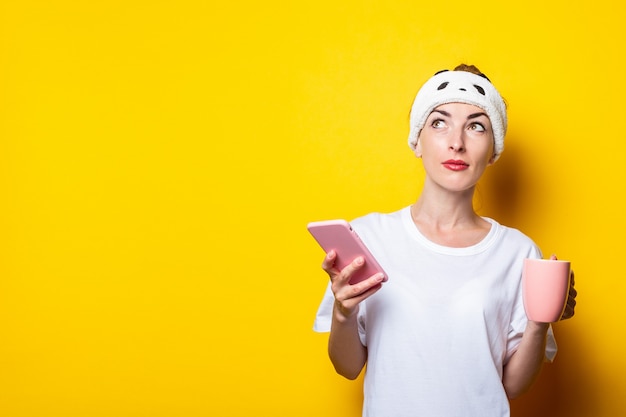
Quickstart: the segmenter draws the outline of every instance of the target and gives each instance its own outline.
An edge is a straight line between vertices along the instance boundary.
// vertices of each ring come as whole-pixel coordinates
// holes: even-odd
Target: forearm
[[[331,330],[329,338],[329,356],[337,372],[341,375],[349,379],[356,379],[366,363],[367,357],[367,350],[361,343],[358,332],[357,314],[354,314],[349,317],[344,317],[334,310]]]
[[[540,323],[529,321],[526,328],[520,344],[518,348],[504,368],[503,373],[503,384],[508,397],[513,398],[517,397],[527,391],[540,373],[545,356],[546,338],[547,332],[549,325],[545,323]]]

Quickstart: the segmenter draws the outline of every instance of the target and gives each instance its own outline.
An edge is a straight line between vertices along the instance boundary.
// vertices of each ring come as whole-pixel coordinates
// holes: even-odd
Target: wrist
[[[335,303],[333,311],[333,320],[338,323],[344,324],[352,321],[356,321],[358,310],[358,305],[354,308],[350,310],[345,308],[339,304]]]
[[[550,323],[538,322],[529,320],[526,327],[526,331],[538,334],[546,334],[550,326]]]

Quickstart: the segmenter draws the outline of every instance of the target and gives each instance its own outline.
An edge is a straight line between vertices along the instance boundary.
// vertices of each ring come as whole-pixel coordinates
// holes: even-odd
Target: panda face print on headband
[[[486,112],[491,122],[494,135],[494,162],[498,159],[504,148],[504,139],[507,128],[507,121],[506,106],[500,94],[487,78],[467,71],[449,71],[445,70],[436,74],[427,81],[418,92],[413,104],[410,117],[410,131],[408,139],[409,145],[414,151],[417,145],[419,135],[428,117],[435,108],[443,104],[458,102],[477,106]]]

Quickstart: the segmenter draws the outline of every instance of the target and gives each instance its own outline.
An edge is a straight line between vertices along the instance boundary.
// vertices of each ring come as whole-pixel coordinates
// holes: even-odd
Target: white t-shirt
[[[420,233],[411,218],[410,209],[406,208],[390,214],[373,213],[355,220],[350,223],[387,273],[389,279],[380,291],[361,303],[358,315],[359,331],[362,343],[368,348],[368,360],[364,383],[363,417],[472,417],[509,417],[509,403],[502,384],[503,366],[515,351],[521,340],[527,321],[523,306],[521,287],[521,272],[524,258],[540,258],[541,254],[537,246],[518,230],[502,226],[492,219],[485,218],[492,226],[487,236],[475,245],[463,248],[452,248],[435,244]],[[329,286],[317,313],[314,330],[322,332],[330,331],[334,297]],[[551,361],[556,353],[556,344],[550,328],[545,358]]]

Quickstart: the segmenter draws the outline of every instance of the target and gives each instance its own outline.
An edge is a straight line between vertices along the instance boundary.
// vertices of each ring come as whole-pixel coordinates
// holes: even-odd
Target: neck
[[[491,224],[476,214],[473,208],[473,193],[473,189],[459,192],[434,192],[427,190],[423,191],[419,199],[411,208],[412,219],[420,232],[430,240],[441,245],[451,247],[468,247],[481,241],[488,234]]]
[[[475,225],[480,218],[475,212],[473,206],[473,200],[474,188],[458,192],[454,192],[434,190],[425,186],[425,188],[416,202],[412,207],[411,211],[413,218],[416,223],[427,223],[438,228],[450,228],[461,227],[469,225]]]

